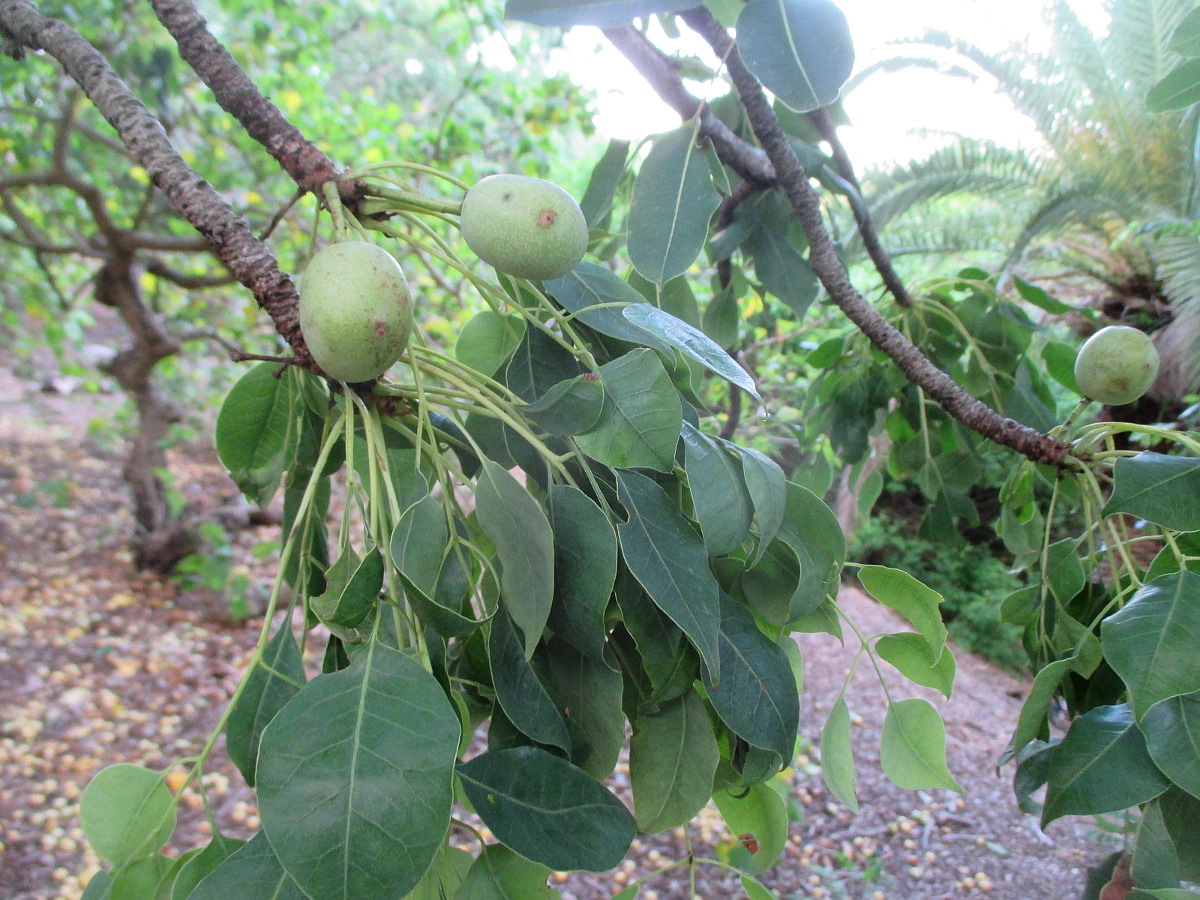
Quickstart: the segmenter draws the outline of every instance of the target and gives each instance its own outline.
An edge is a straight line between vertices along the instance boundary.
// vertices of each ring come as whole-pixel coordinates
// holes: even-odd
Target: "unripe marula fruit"
[[[363,241],[344,241],[327,246],[314,254],[303,275],[299,292],[299,319],[305,341],[314,359],[329,376],[343,382],[363,382],[379,377],[399,359],[407,345],[413,322],[411,293],[403,271],[391,254],[377,245]]]
[[[1082,394],[1091,399],[1110,406],[1129,404],[1142,397],[1153,383],[1159,368],[1159,356],[1152,340],[1146,333],[1133,327],[1112,325],[1099,330],[1084,343],[1076,359],[1074,370],[1076,381]]]
[[[551,280],[568,274],[582,259],[588,240],[587,222],[578,204],[566,191],[549,181],[515,174],[499,174],[485,177],[470,188],[463,201],[459,225],[464,239],[475,254],[501,272],[532,280]]]

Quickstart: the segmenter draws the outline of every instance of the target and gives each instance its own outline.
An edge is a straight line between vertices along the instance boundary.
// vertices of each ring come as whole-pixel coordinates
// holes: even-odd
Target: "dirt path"
[[[160,767],[195,752],[219,716],[258,632],[257,623],[232,624],[223,597],[133,574],[123,540],[129,525],[126,498],[112,477],[118,458],[91,445],[83,431],[89,419],[115,414],[116,398],[62,398],[42,396],[0,370],[0,899],[76,898],[99,862],[85,846],[75,821],[80,791],[98,767],[122,760]],[[792,792],[803,819],[793,824],[786,856],[764,879],[783,897],[907,900],[987,897],[1046,900],[1075,896],[1083,885],[1083,870],[1111,848],[1090,839],[1090,822],[1055,823],[1048,838],[1014,808],[1007,771],[998,779],[992,769],[1014,723],[1026,685],[978,659],[958,653],[959,675],[952,701],[939,704],[948,723],[950,768],[967,793],[899,791],[878,774],[878,736],[883,714],[879,685],[870,666],[860,666],[846,696],[853,712],[861,812],[854,818],[823,791],[816,746],[824,717],[841,687],[856,646],[842,647],[829,636],[807,635],[801,639],[807,665],[801,730],[811,749],[797,760]],[[568,899],[597,900],[684,852],[682,832],[639,839],[629,859],[613,874],[565,876],[558,885]],[[221,830],[243,838],[258,825],[251,793],[223,756],[210,793]],[[230,490],[210,454],[197,450],[174,459],[182,495],[192,499]],[[892,614],[851,588],[842,592],[845,608],[864,633],[903,630]],[[250,549],[275,536],[267,529],[239,534],[232,563],[254,583],[267,576],[271,562],[254,562]],[[694,822],[691,833],[698,856],[734,845],[714,814],[705,813]],[[699,867],[695,894],[704,898],[745,896],[714,867]],[[685,870],[677,869],[646,884],[644,900],[688,897]],[[198,843],[207,827],[197,797],[185,799],[178,834]],[[927,696],[894,677],[893,696]],[[615,786],[624,790],[628,778],[619,770]]]

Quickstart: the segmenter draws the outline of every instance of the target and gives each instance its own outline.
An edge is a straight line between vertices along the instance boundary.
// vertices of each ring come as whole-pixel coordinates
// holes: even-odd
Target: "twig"
[[[968,394],[949,376],[935,366],[917,347],[887,321],[853,286],[824,225],[820,202],[755,77],[747,69],[729,35],[707,8],[698,8],[680,14],[686,23],[704,38],[725,62],[756,136],[774,166],[779,181],[810,243],[809,261],[832,300],[878,348],[887,354],[908,378],[932,396],[952,417],[984,436],[1036,461],[1057,464],[1067,458],[1068,446],[1004,416]]]

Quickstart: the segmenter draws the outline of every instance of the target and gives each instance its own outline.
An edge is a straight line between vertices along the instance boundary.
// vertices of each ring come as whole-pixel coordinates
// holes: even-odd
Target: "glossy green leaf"
[[[782,766],[790,763],[799,723],[799,698],[789,659],[783,649],[759,630],[750,611],[726,595],[721,594],[719,633],[720,681],[715,686],[710,679],[704,679],[709,699],[721,720],[736,734],[750,744],[776,753]]]
[[[197,885],[233,854],[246,845],[245,841],[224,836],[218,832],[206,846],[198,851],[181,866],[171,885],[170,900],[190,900]]]
[[[538,25],[568,27],[576,25],[592,25],[604,28],[616,26],[633,20],[660,13],[679,11],[695,6],[695,0],[507,0],[505,11],[506,17]]]
[[[1135,724],[1129,704],[1118,705],[1097,707],[1074,720],[1065,738],[1053,749],[1042,818],[1042,826],[1063,815],[1089,815],[1121,810],[1152,799],[1166,790],[1170,783],[1154,764],[1146,748],[1145,738]]]
[[[950,649],[944,646],[936,657],[928,641],[923,635],[907,632],[883,635],[875,644],[875,650],[878,655],[897,669],[907,678],[914,683],[940,691],[949,699],[956,672],[956,664]]]
[[[648,332],[656,335],[704,367],[745,391],[763,405],[762,399],[751,376],[715,342],[698,329],[668,312],[647,304],[625,306],[622,312],[626,319]]]
[[[1180,881],[1178,858],[1171,838],[1165,824],[1161,808],[1157,800],[1149,803],[1143,808],[1141,819],[1136,828],[1130,873],[1136,886],[1148,890],[1178,887]]]
[[[526,403],[534,403],[556,385],[586,373],[585,369],[576,358],[540,329],[528,328],[520,344],[504,368],[503,383]],[[609,310],[597,310],[597,314],[606,312],[620,324],[630,328],[629,323]],[[607,269],[597,267],[600,272],[609,274],[620,285],[625,284]],[[586,305],[588,301],[582,298],[581,305]],[[581,263],[579,268],[593,264]]]
[[[459,331],[455,346],[455,355],[458,360],[483,375],[492,376],[500,369],[520,344],[525,330],[524,321],[518,315],[500,315],[489,309],[481,311],[466,322]]]
[[[249,842],[226,859],[200,882],[187,900],[227,900],[235,896],[241,900],[309,900],[308,896],[300,890],[295,881],[285,872],[264,832],[259,830]]]
[[[946,764],[944,724],[937,710],[924,699],[914,698],[890,703],[882,729],[880,754],[883,771],[894,784],[905,790],[920,790],[938,788],[962,791],[960,786],[950,773]]]
[[[1135,714],[1140,718],[1154,704],[1162,699],[1200,691],[1200,666],[1196,666],[1196,649],[1200,644],[1200,574],[1184,570],[1145,583],[1122,609],[1106,618],[1101,624],[1101,639],[1106,659],[1128,687]]]
[[[524,857],[555,870],[605,871],[617,865],[627,852],[636,832],[635,820],[622,803],[605,788],[569,762],[532,746],[484,753],[457,767],[463,790],[475,810],[500,841]]]
[[[312,679],[263,731],[258,768],[258,796],[263,825],[284,868],[307,894],[333,900],[389,900],[412,889],[426,871],[448,828],[453,797],[452,778],[460,733],[459,718],[436,679],[409,655],[374,640],[353,656],[349,668]]]
[[[642,164],[634,184],[628,221],[628,249],[630,260],[638,272],[653,283],[662,284],[686,271],[697,258],[708,236],[709,223],[720,202],[702,151],[696,148],[696,125],[686,121],[681,127],[655,139],[651,151]]]
[[[791,109],[805,113],[834,102],[853,68],[854,54],[851,38],[844,14],[830,0],[750,0],[737,19],[737,47],[746,65],[762,84]]]
[[[606,635],[604,617],[615,579],[617,563],[617,536],[605,513],[579,489],[564,484],[550,487],[548,502],[549,519],[554,537],[555,598],[549,622],[556,635],[585,653],[597,658],[602,654]]]
[[[265,506],[277,489],[292,452],[297,434],[291,426],[296,420],[294,413],[293,379],[289,376],[277,377],[278,364],[265,362],[253,367],[233,386],[221,407],[216,424],[216,444],[220,458],[243,493],[261,506]]]
[[[1196,797],[1200,797],[1200,692],[1161,700],[1148,710],[1139,724],[1146,739],[1147,750],[1159,769],[1177,785]]]
[[[708,436],[689,423],[684,423],[682,432],[685,454],[685,466],[694,510],[708,554],[714,557],[730,553],[740,547],[743,540],[749,535],[753,513],[752,502],[743,478],[741,461],[727,452],[721,442]]]
[[[855,764],[851,739],[849,710],[843,696],[839,696],[831,708],[820,737],[820,755],[823,779],[832,794],[842,803],[854,812],[858,811]]]
[[[557,707],[563,711],[571,737],[570,748],[570,761],[595,779],[605,779],[614,769],[625,740],[625,720],[622,705],[624,683],[620,672],[610,669],[601,658],[588,656],[561,641],[555,641],[549,648],[548,659],[552,680],[552,691]]]
[[[461,886],[453,896],[455,900],[550,900],[560,895],[546,884],[550,870],[544,866],[523,858],[512,850],[501,844],[492,844],[485,847],[471,865]]]
[[[680,627],[700,654],[713,681],[720,678],[718,635],[721,627],[719,587],[708,565],[708,555],[701,540],[661,487],[645,476],[632,472],[618,472],[618,497],[628,512],[630,520],[617,526],[623,556],[631,572],[657,606]]]
[[[605,391],[605,403],[599,422],[593,429],[574,438],[579,449],[597,461],[615,467],[644,467],[667,473],[672,469],[682,421],[682,410],[678,396],[663,366],[652,350],[638,349],[602,366],[599,371]]]
[[[748,788],[739,787],[714,791],[713,800],[732,834],[739,837],[750,835],[757,843],[757,853],[753,854],[748,871],[752,874],[763,872],[777,862],[785,848],[788,834],[787,808],[779,793],[766,783],[758,783]]]
[[[1190,59],[1181,63],[1152,86],[1146,95],[1146,105],[1148,110],[1154,113],[1186,108],[1200,101],[1200,59]]]
[[[488,645],[491,675],[497,698],[506,716],[517,729],[539,743],[557,746],[570,753],[571,743],[565,721],[534,669],[523,654],[521,643],[508,615],[501,611],[492,617]]]
[[[669,354],[671,350],[669,344],[635,325],[622,314],[622,308],[612,304],[646,304],[645,298],[640,293],[608,268],[584,260],[568,275],[545,283],[545,287],[558,302],[579,321],[602,334],[635,344],[644,345]]]
[[[572,379],[555,384],[539,399],[521,408],[522,414],[545,432],[558,435],[573,435],[588,431],[597,424],[603,410],[605,395],[603,386],[594,376],[580,375]]]
[[[882,603],[904,617],[928,640],[934,654],[940,654],[946,640],[946,629],[940,613],[941,595],[923,584],[907,572],[883,566],[871,565],[859,568],[858,577],[865,590]]]
[[[703,700],[692,690],[644,715],[634,721],[629,764],[638,830],[647,833],[654,833],[682,825],[698,813],[712,796],[713,778],[720,756],[716,738]]]
[[[265,648],[261,660],[249,673],[245,687],[230,710],[226,730],[226,743],[229,756],[250,786],[255,784],[257,758],[262,731],[274,717],[299,691],[306,681],[302,656],[289,622],[284,620]]]
[[[1005,756],[1007,759],[1019,754],[1027,744],[1045,733],[1047,725],[1050,704],[1056,694],[1063,679],[1067,677],[1074,661],[1073,657],[1050,662],[1036,674],[1028,696],[1025,701],[1019,714],[1017,725]]]
[[[523,634],[525,659],[530,658],[545,628],[553,601],[554,557],[553,535],[543,508],[511,474],[494,462],[485,459],[478,478],[475,498],[478,519],[484,531],[495,546],[500,563],[500,583],[504,607]]]
[[[115,867],[151,857],[170,838],[176,823],[175,803],[161,773],[135,764],[117,764],[109,766],[97,773],[87,785],[80,799],[79,821],[84,835],[95,852]]]
[[[1127,513],[1175,531],[1186,532],[1200,531],[1200,459],[1170,456],[1145,450],[1136,456],[1119,458],[1115,466],[1113,491],[1104,508],[1104,515]]]

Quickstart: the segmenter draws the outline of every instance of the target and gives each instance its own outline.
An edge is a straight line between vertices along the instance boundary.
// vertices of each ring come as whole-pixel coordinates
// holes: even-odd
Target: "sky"
[[[1027,122],[987,86],[916,70],[870,78],[849,95],[844,103],[853,125],[839,132],[858,169],[915,158],[938,143],[937,133],[953,131],[1006,144],[1034,145],[1037,141]],[[928,28],[939,29],[993,51],[1026,39],[1035,47],[1047,47],[1048,35],[1043,18],[1044,0],[837,0],[847,18],[859,61],[872,58],[890,40],[919,35]],[[573,77],[599,93],[597,125],[602,135],[633,140],[677,127],[679,117],[656,98],[650,88],[596,28],[577,27],[566,36],[569,55],[562,63]],[[1082,20],[1098,34],[1108,27],[1101,0],[1075,0],[1073,5]]]

